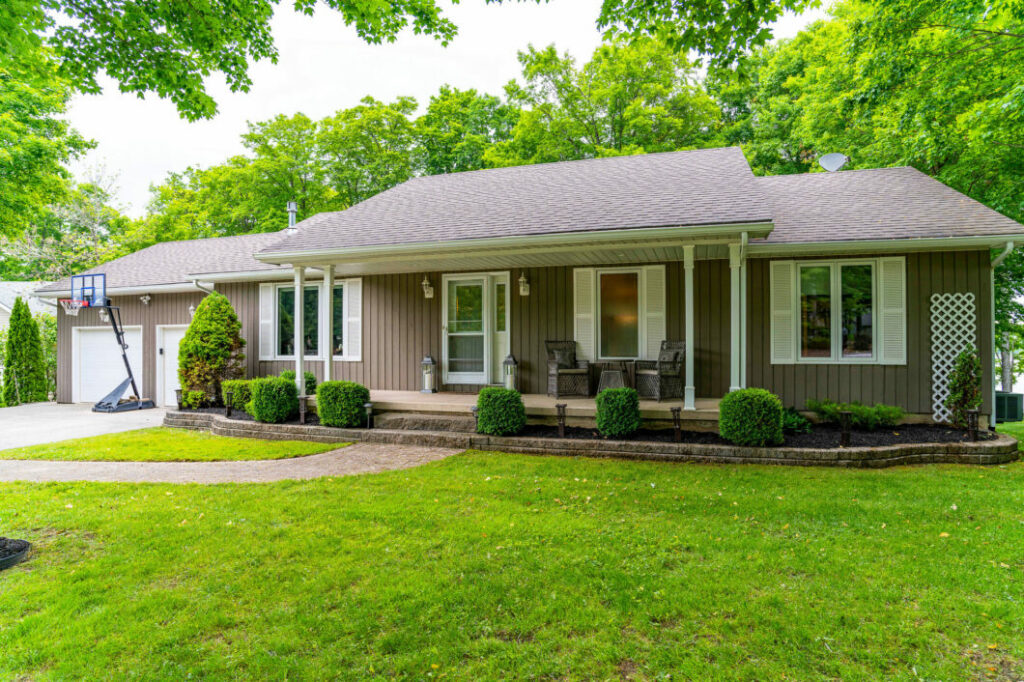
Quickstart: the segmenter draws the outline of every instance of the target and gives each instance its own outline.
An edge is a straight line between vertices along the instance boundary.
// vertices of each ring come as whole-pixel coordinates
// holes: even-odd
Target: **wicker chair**
[[[641,398],[652,398],[660,401],[667,398],[682,398],[684,381],[682,376],[685,356],[685,342],[664,340],[661,344],[658,360],[651,361],[641,360],[636,361],[636,388]]]
[[[566,395],[589,396],[590,392],[590,369],[589,362],[584,360],[576,360],[576,343],[573,339],[566,341],[545,341],[547,357],[548,377],[548,387],[547,394],[556,398]]]

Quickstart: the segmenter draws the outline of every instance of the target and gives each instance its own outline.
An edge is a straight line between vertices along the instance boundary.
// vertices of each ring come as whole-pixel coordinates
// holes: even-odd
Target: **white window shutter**
[[[791,364],[796,361],[797,351],[797,340],[796,336],[797,316],[795,297],[795,263],[791,261],[773,261],[769,264],[770,272],[770,318],[771,360],[772,364]]]
[[[276,335],[275,330],[275,312],[276,300],[274,284],[259,284],[259,360],[264,361],[273,360],[275,356]]]
[[[345,335],[343,340],[345,360],[357,362],[362,360],[361,350],[362,346],[362,280],[358,278],[344,280],[343,292],[345,303],[344,307],[346,316]]]
[[[666,324],[666,280],[665,267],[662,265],[644,266],[644,325],[646,352],[645,357],[649,360],[657,360],[659,355],[662,341],[666,338],[667,331]]]
[[[594,361],[596,357],[595,311],[596,303],[595,268],[576,268],[574,272],[574,339],[577,345],[577,357],[582,360]]]
[[[876,342],[878,346],[878,357],[881,364],[904,365],[907,361],[906,284],[905,257],[890,257],[878,259],[877,291],[878,295],[878,327],[876,331]]]

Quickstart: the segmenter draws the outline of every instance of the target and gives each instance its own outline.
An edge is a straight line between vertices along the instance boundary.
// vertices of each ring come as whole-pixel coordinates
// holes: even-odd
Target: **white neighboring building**
[[[33,296],[33,292],[39,287],[46,284],[46,282],[34,281],[0,281],[0,332],[7,329],[16,298],[20,297],[28,303],[30,309],[33,314],[42,313],[56,314],[56,309]],[[0,358],[0,365],[2,365],[2,358]]]

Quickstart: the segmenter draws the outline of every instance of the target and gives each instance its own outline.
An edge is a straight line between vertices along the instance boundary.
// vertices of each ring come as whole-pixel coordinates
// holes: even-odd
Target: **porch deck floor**
[[[376,411],[414,412],[447,414],[451,413],[466,414],[477,401],[476,394],[440,392],[431,394],[410,391],[371,390],[371,400]],[[557,399],[543,394],[523,394],[523,400],[528,416],[556,416],[556,403],[566,403],[568,417],[592,418],[596,412],[596,403],[594,397],[562,397]],[[646,419],[671,420],[670,408],[683,405],[679,398],[660,402],[653,400],[640,400],[641,416]],[[683,420],[717,420],[719,399],[702,398],[695,401],[696,410],[682,410],[681,415]]]

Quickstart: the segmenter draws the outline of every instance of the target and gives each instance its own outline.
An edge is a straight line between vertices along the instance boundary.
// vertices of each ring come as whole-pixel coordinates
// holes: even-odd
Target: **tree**
[[[57,343],[58,333],[57,319],[55,315],[47,313],[38,313],[33,316],[39,330],[47,395],[56,395],[57,359],[58,347]]]
[[[485,167],[484,154],[494,143],[508,141],[521,112],[515,105],[504,103],[496,95],[478,94],[476,90],[460,90],[444,84],[436,95],[432,96],[424,114],[416,120],[416,143],[419,159],[417,165],[424,174],[429,175],[475,170]]]
[[[45,370],[39,329],[29,310],[28,305],[18,296],[12,309],[6,343],[3,390],[4,403],[8,406],[47,400]]]
[[[686,58],[654,40],[643,39],[631,44],[614,43],[597,48],[589,62],[579,69],[570,55],[559,55],[553,45],[539,51],[532,47],[519,54],[525,83],[511,82],[505,87],[509,101],[524,108],[510,141],[496,144],[484,154],[486,163],[497,166],[590,158],[603,156],[679,150],[713,145],[717,142],[718,108],[698,82],[696,72]]]
[[[205,80],[215,73],[223,76],[232,92],[247,91],[252,84],[248,71],[250,61],[266,59],[276,63],[277,55],[269,25],[278,0],[235,1],[231,0],[209,0],[200,3],[166,2],[159,0],[126,0],[118,3],[105,0],[6,0],[0,6],[0,55],[7,53],[24,63],[30,51],[43,43],[53,50],[61,73],[81,92],[94,93],[102,91],[96,76],[102,71],[117,81],[121,91],[138,94],[155,93],[174,102],[182,116],[190,120],[213,117],[218,108],[205,89]],[[323,0],[368,43],[393,42],[404,29],[434,37],[445,44],[457,33],[455,25],[443,16],[435,0]],[[293,0],[293,10],[312,16],[317,0]]]
[[[221,397],[220,385],[222,381],[244,377],[245,368],[245,340],[240,336],[241,324],[229,300],[222,294],[214,292],[205,297],[197,308],[179,348],[179,380],[183,391],[199,391],[205,394],[207,403],[216,403]]]

